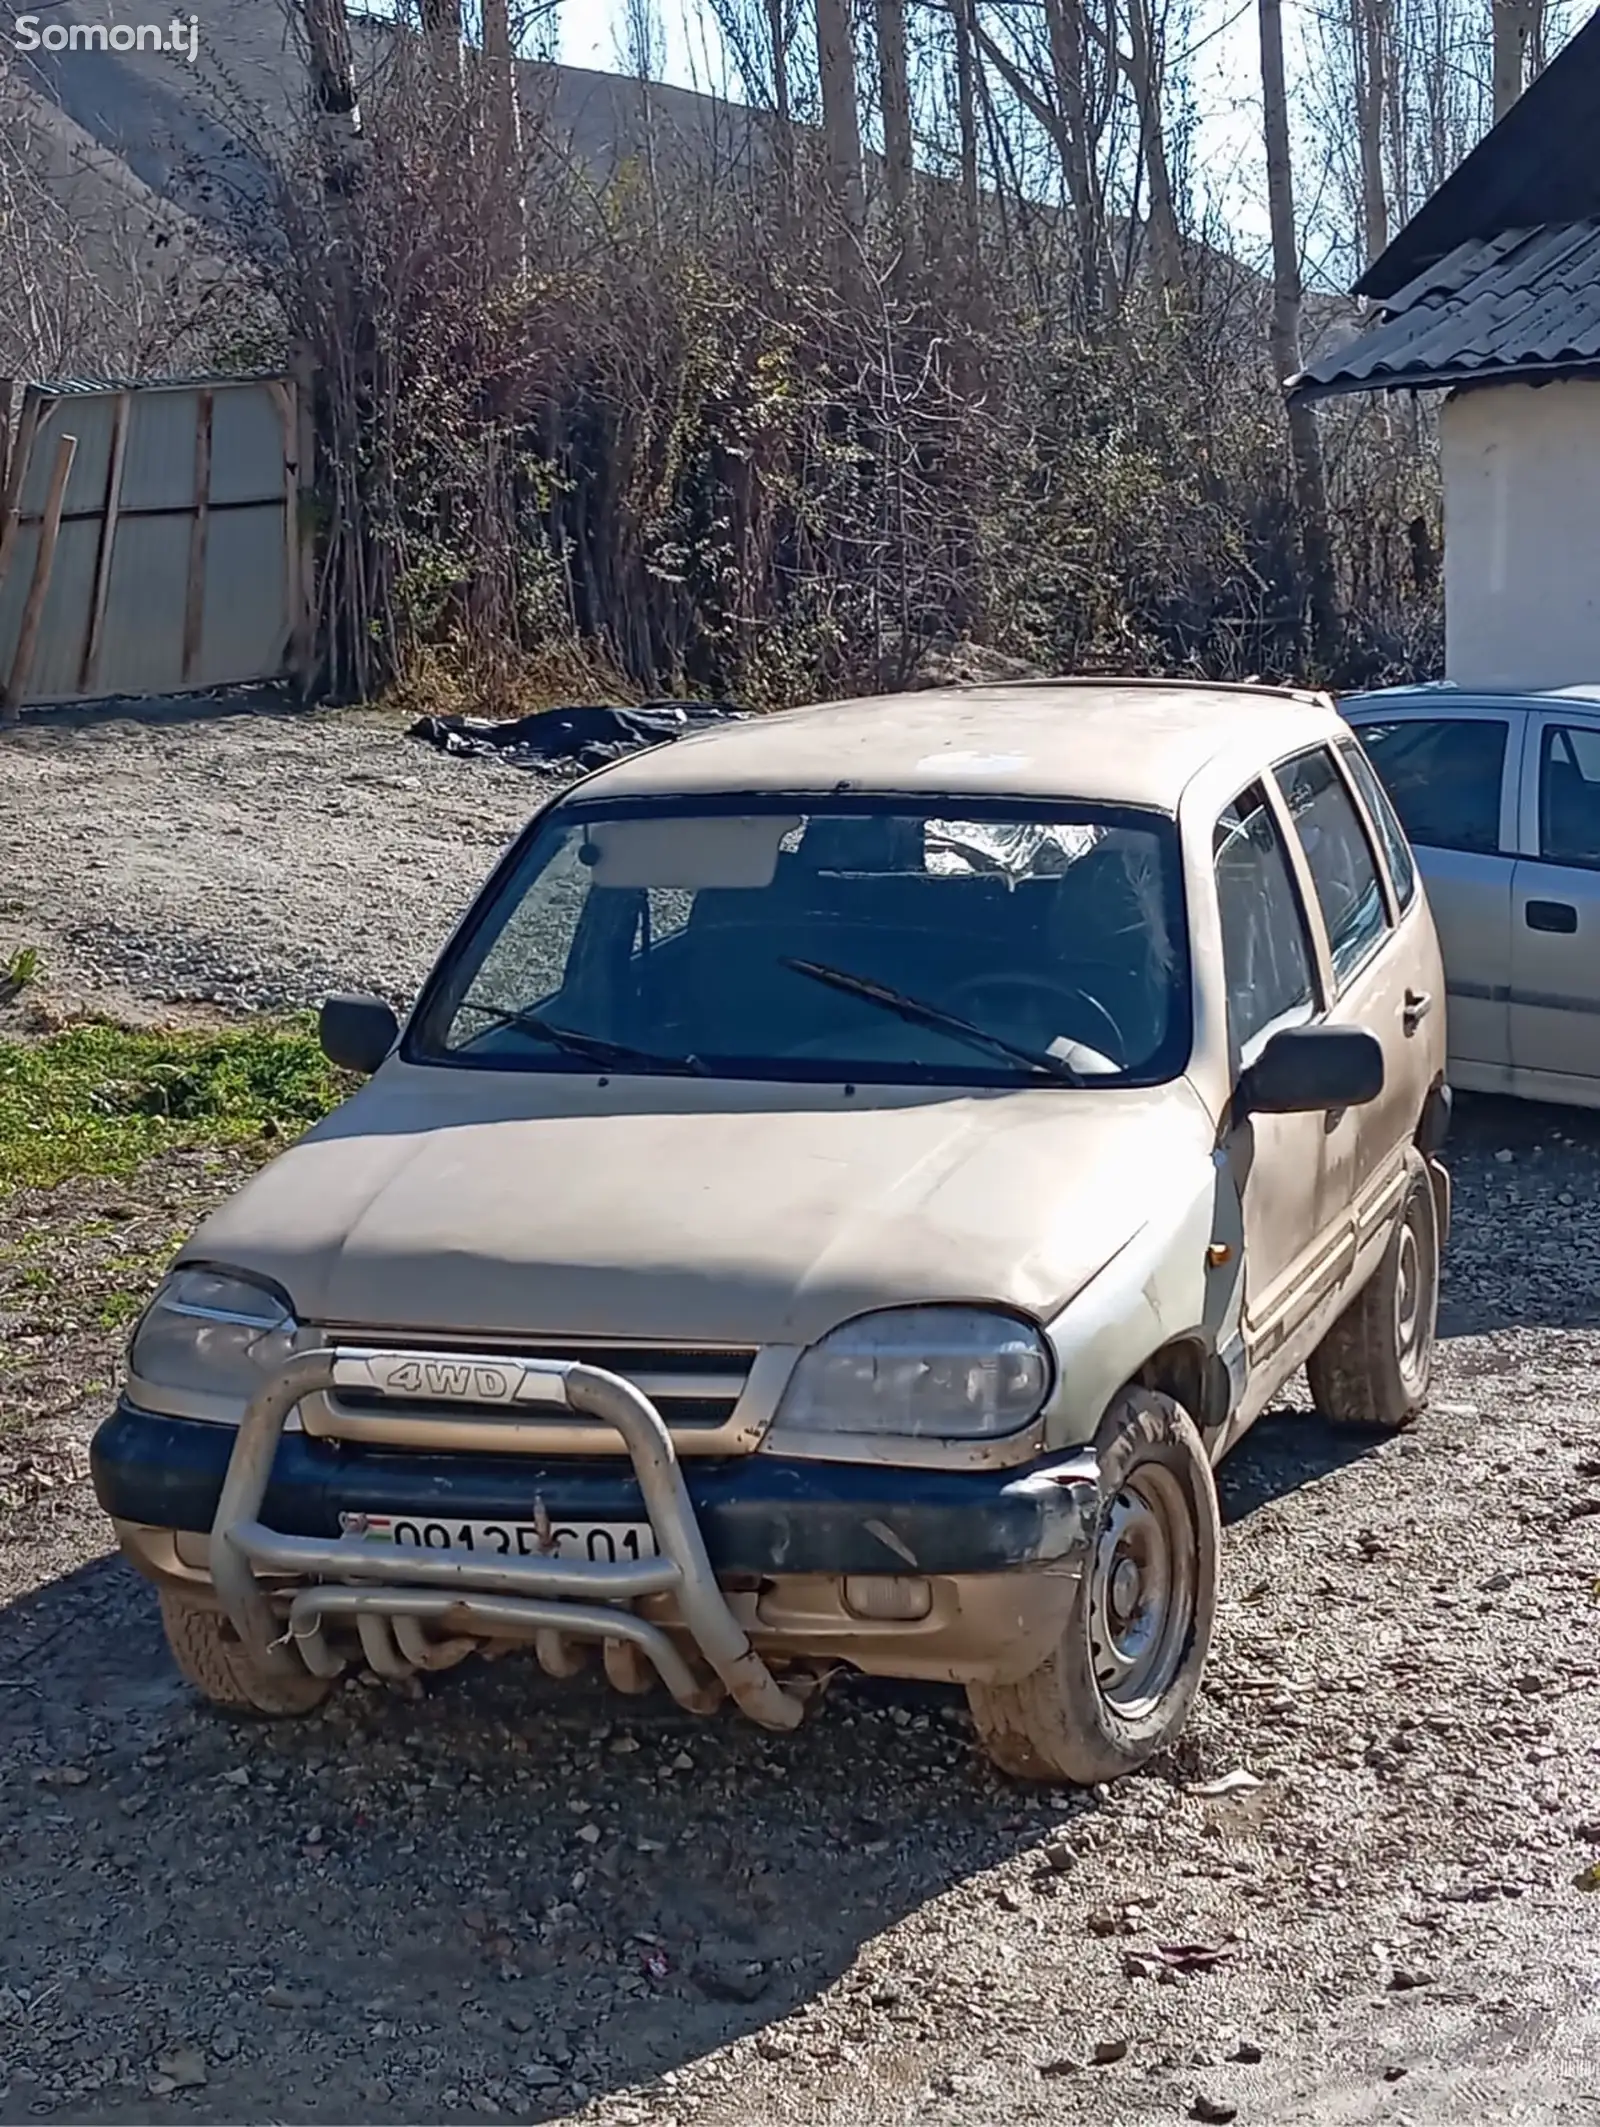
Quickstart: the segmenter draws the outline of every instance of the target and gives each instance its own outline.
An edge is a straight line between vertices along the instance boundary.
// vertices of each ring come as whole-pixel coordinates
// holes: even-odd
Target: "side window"
[[[1335,978],[1340,982],[1358,966],[1386,930],[1388,918],[1372,847],[1328,750],[1318,747],[1279,767],[1275,772],[1307,858],[1327,930]]]
[[[1443,718],[1361,723],[1358,733],[1414,846],[1492,855],[1499,852],[1502,789],[1509,734],[1506,720]]]
[[[1214,832],[1214,867],[1220,913],[1230,1035],[1237,1054],[1268,1029],[1309,1019],[1313,1006],[1312,950],[1287,854],[1275,820],[1260,786],[1251,786],[1223,812]]]
[[[1544,733],[1541,749],[1539,794],[1540,850],[1546,862],[1600,869],[1600,730],[1582,727],[1548,726]]]
[[[1400,907],[1407,910],[1415,898],[1417,877],[1415,862],[1404,832],[1380,780],[1358,742],[1352,739],[1339,741],[1340,754],[1376,826]]]

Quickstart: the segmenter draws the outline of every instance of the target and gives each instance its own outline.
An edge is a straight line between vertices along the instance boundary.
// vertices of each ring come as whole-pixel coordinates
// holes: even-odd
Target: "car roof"
[[[1367,710],[1399,707],[1412,703],[1443,706],[1452,700],[1466,704],[1490,706],[1503,703],[1507,707],[1574,706],[1600,710],[1600,682],[1545,689],[1473,688],[1445,679],[1356,692],[1341,697],[1339,706],[1344,714],[1357,717]]]
[[[1202,767],[1238,755],[1242,778],[1272,758],[1341,729],[1340,719],[1326,695],[1244,684],[1118,679],[1057,679],[937,690],[816,705],[733,722],[629,757],[585,781],[583,796],[603,797],[853,791],[1036,797],[1060,796],[1175,811],[1183,789]]]

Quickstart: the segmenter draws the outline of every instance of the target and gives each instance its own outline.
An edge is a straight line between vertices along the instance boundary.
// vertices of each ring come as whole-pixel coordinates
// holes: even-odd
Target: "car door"
[[[1255,782],[1224,808],[1213,829],[1213,864],[1221,926],[1231,1068],[1234,1083],[1278,1030],[1309,1022],[1324,1006],[1324,976],[1281,818],[1261,782]],[[1252,1114],[1230,1131],[1220,1150],[1240,1206],[1244,1275],[1243,1331],[1248,1372],[1276,1386],[1275,1358],[1342,1274],[1335,1235],[1330,1256],[1317,1222],[1326,1126],[1322,1115]]]
[[[1424,928],[1408,924],[1402,941],[1397,885],[1389,876],[1371,825],[1332,745],[1317,745],[1294,754],[1273,770],[1326,934],[1332,988],[1325,1023],[1363,1028],[1377,1037],[1384,1051],[1384,1087],[1374,1102],[1324,1116],[1317,1219],[1326,1232],[1348,1219],[1358,1252],[1392,1216],[1404,1165],[1435,1071],[1437,1021],[1425,1036],[1429,1016],[1444,1010],[1437,992],[1441,970]]]
[[[1523,713],[1512,706],[1450,701],[1448,707],[1349,703],[1346,710],[1394,805],[1417,857],[1437,930],[1446,973],[1452,1076],[1464,1085],[1492,1091],[1510,1085],[1511,895],[1515,859]]]
[[[1513,871],[1510,1045],[1518,1091],[1600,1105],[1600,717],[1578,709],[1530,714],[1525,739],[1520,856]]]

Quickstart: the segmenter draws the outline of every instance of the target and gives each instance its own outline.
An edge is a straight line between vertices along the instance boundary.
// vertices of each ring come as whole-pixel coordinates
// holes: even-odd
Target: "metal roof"
[[[1384,321],[1357,339],[1318,358],[1289,383],[1291,396],[1306,399],[1385,388],[1432,388],[1477,381],[1539,380],[1557,373],[1600,368],[1600,218],[1505,231],[1487,240],[1465,240],[1384,301]]]
[[[165,390],[177,391],[210,390],[262,382],[291,381],[291,373],[281,365],[221,372],[184,373],[165,376],[125,377],[121,376],[56,378],[33,382],[29,388],[40,396],[56,399],[75,396],[109,394],[135,390],[146,392]]]

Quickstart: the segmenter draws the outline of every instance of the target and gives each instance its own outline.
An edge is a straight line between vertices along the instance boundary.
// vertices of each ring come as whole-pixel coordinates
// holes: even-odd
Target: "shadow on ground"
[[[183,2108],[197,2122],[256,2117],[266,2087],[278,2122],[372,2116],[362,2093],[380,2080],[393,2094],[385,2118],[438,2119],[453,2086],[488,2094],[489,2117],[557,2118],[580,2099],[652,2079],[789,2015],[841,1977],[898,1918],[1099,1811],[1092,1795],[1019,1792],[994,1776],[973,1745],[958,1691],[840,1682],[798,1734],[773,1737],[730,1715],[697,1721],[659,1694],[628,1702],[584,1681],[553,1685],[526,1658],[469,1667],[432,1683],[422,1698],[351,1686],[310,1721],[238,1724],[198,1707],[169,1667],[150,1594],[119,1562],[99,1561],[12,1606],[0,1686],[0,1840],[17,1927],[0,1955],[0,1982],[56,1978],[98,2013],[192,2039],[208,2053],[210,2081]],[[75,2097],[70,2116],[86,2122],[148,2118],[143,2084]],[[99,2042],[111,2053],[149,2055],[149,2040],[113,2031]],[[1059,1887],[1041,1852],[1042,1889]]]

